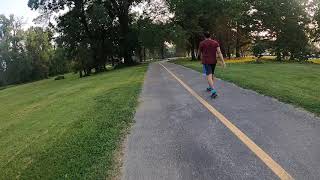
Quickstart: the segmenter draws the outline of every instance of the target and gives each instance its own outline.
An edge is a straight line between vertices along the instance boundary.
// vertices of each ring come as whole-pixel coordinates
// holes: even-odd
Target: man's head
[[[204,32],[205,39],[206,38],[211,38],[211,33],[208,31]]]

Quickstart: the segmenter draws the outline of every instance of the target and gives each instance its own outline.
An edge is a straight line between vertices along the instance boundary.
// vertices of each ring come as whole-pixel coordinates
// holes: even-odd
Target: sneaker
[[[215,99],[218,95],[216,90],[212,89],[211,92],[211,98]]]

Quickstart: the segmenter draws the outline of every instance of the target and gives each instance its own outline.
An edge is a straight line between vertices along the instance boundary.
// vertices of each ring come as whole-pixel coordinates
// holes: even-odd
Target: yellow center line
[[[276,162],[263,150],[245,134],[238,128],[232,123],[222,114],[206,101],[201,97],[185,83],[180,79],[171,71],[167,68],[161,63],[159,63],[162,67],[178,81],[189,93],[193,96],[203,105],[216,117],[241,141],[259,158],[281,179],[284,180],[293,180],[293,177],[287,172]]]

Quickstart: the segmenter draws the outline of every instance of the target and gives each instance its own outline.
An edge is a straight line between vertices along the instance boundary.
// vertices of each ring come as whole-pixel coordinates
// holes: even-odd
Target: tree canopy
[[[194,53],[201,38],[201,32],[206,31],[211,31],[220,43],[224,52],[224,55],[230,57],[233,53],[237,58],[244,54],[243,50],[256,40],[262,38],[269,41],[273,50],[280,61],[285,56],[290,56],[291,59],[304,59],[308,53],[308,48],[311,44],[312,37],[319,42],[319,1],[297,0],[232,0],[228,1],[214,0],[166,0],[169,6],[171,11],[175,13],[174,21],[182,27],[186,31],[190,50],[192,54],[193,59],[195,59]],[[310,32],[313,23],[313,33]]]
[[[314,54],[319,54],[320,30],[320,0],[153,0],[36,0],[28,0],[28,6],[33,10],[39,10],[44,17],[55,16],[55,23],[50,23],[47,28],[34,27],[24,30],[22,20],[13,16],[8,17],[0,15],[0,85],[26,82],[45,78],[70,71],[71,67],[76,72],[80,72],[80,77],[86,76],[106,70],[107,64],[116,66],[122,63],[126,65],[132,65],[138,61],[143,61],[149,58],[165,58],[168,54],[168,48],[174,47],[177,55],[191,54],[192,60],[196,60],[199,42],[203,39],[203,31],[210,31],[219,42],[225,57],[239,57],[253,54],[259,56],[265,50],[276,55],[278,60],[288,59],[302,61]]]

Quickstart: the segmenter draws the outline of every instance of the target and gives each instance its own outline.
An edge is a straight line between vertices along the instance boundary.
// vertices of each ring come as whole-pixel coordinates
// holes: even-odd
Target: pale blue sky
[[[33,25],[32,21],[38,14],[37,12],[33,11],[27,6],[28,0],[0,0],[0,14],[5,14],[6,16],[10,16],[8,15],[13,14],[18,17],[24,17],[24,21],[26,22],[26,26],[30,26]]]

